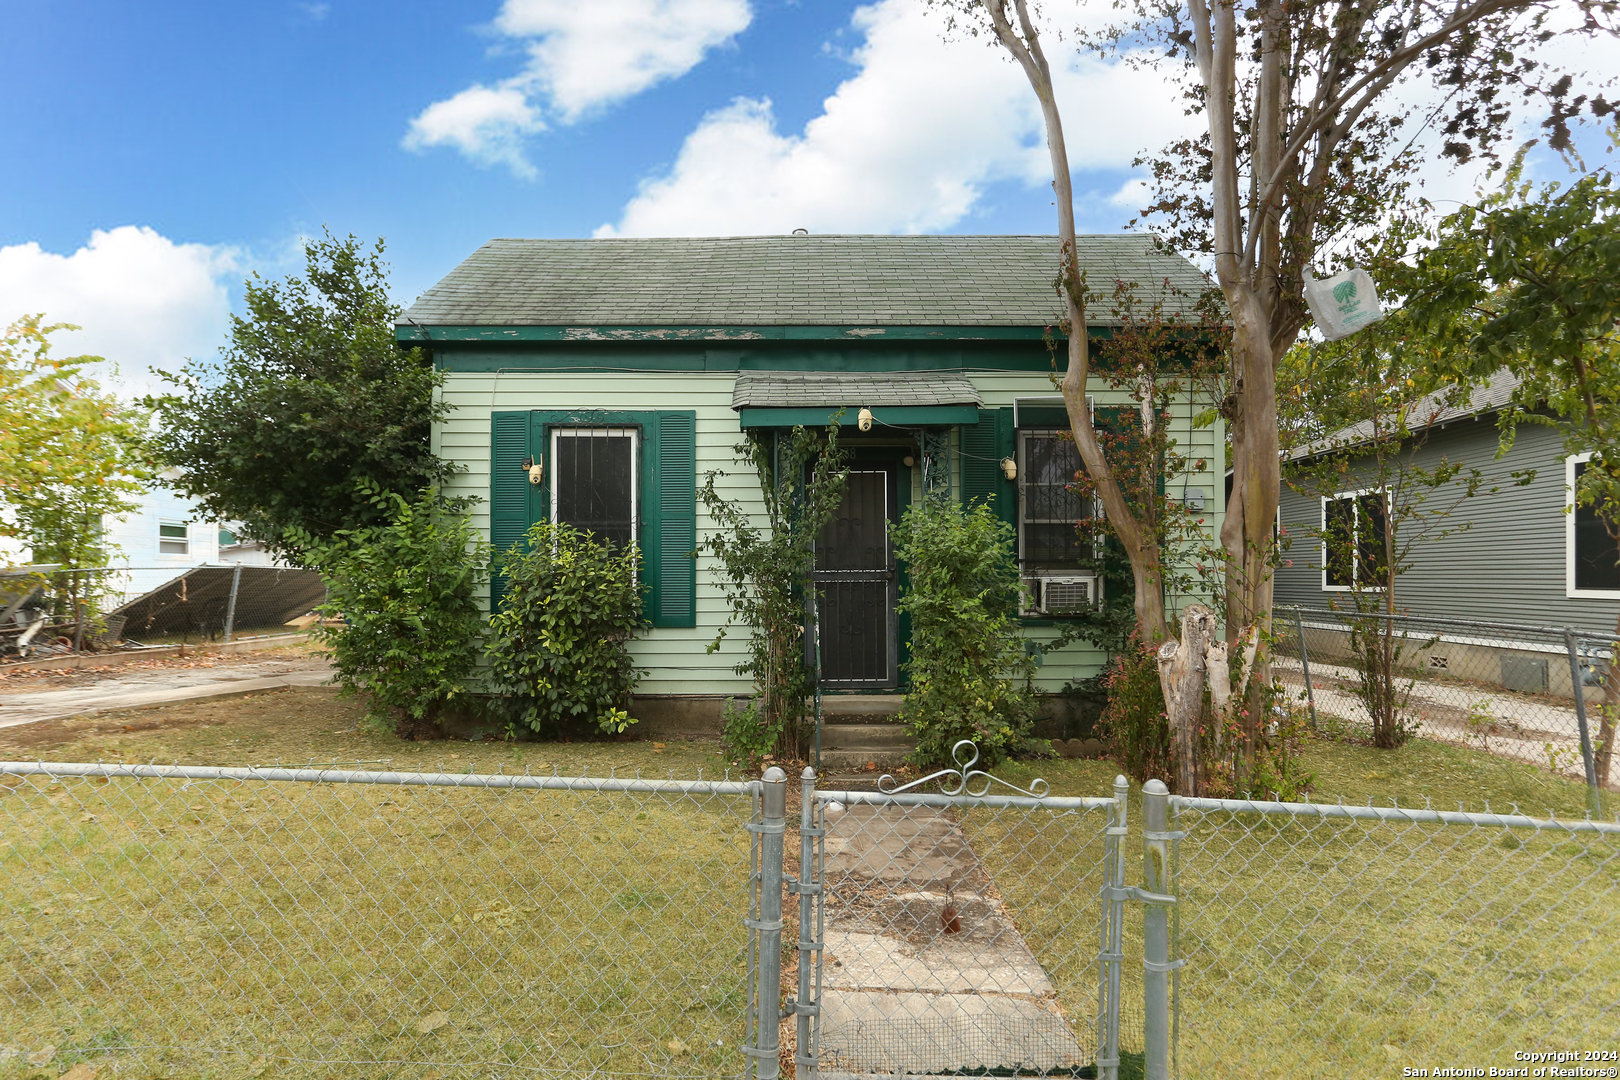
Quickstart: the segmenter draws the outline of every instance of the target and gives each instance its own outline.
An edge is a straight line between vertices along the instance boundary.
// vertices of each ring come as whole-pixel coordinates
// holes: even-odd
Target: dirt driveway
[[[326,660],[305,644],[253,652],[224,654],[195,653],[185,658],[172,656],[96,668],[0,670],[0,729],[66,717],[177,701],[242,694],[294,686],[311,687],[327,683],[332,673]]]

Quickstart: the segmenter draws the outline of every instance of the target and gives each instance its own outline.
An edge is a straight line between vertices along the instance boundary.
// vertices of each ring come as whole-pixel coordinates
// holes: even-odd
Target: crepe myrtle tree
[[[1427,126],[1439,129],[1444,154],[1459,161],[1491,153],[1507,131],[1516,97],[1540,101],[1553,149],[1571,149],[1570,124],[1584,112],[1606,116],[1612,108],[1603,97],[1576,93],[1574,75],[1549,68],[1536,54],[1558,34],[1613,34],[1617,7],[1613,0],[1462,0],[1442,5],[1418,0],[1121,0],[1103,29],[1081,28],[1068,36],[1078,46],[1132,64],[1153,66],[1189,112],[1205,118],[1207,132],[1149,152],[1136,163],[1149,169],[1156,198],[1144,214],[1171,247],[1210,259],[1231,322],[1230,391],[1221,404],[1231,440],[1233,488],[1223,523],[1225,640],[1200,644],[1210,619],[1182,620],[1195,639],[1163,647],[1173,661],[1162,666],[1167,701],[1196,702],[1211,661],[1223,668],[1213,687],[1230,680],[1246,753],[1251,759],[1264,737],[1262,695],[1270,679],[1266,651],[1272,603],[1273,528],[1280,490],[1276,365],[1310,321],[1302,292],[1308,265],[1324,271],[1355,259],[1357,238],[1374,234],[1391,211],[1408,204],[1419,155],[1415,137]],[[933,0],[948,13],[948,30],[990,35],[1016,60],[1039,100],[1050,154],[1059,230],[1059,260],[1068,356],[1062,387],[1077,448],[1136,578],[1138,619],[1145,641],[1166,640],[1170,632],[1147,532],[1130,512],[1084,405],[1091,368],[1084,287],[1076,263],[1072,175],[1039,13],[1031,0]],[[1396,93],[1425,79],[1439,91],[1437,105],[1424,115],[1410,115]]]

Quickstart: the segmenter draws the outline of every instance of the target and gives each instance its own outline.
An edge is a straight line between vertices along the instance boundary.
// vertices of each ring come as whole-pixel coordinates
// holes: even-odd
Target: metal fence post
[[[1311,679],[1306,641],[1303,625],[1302,612],[1300,607],[1296,604],[1295,608],[1296,620],[1296,626],[1300,644],[1303,675],[1309,704],[1312,728],[1316,729],[1318,725],[1316,706],[1314,698],[1314,687]]]
[[[1584,684],[1579,661],[1579,640],[1574,630],[1566,627],[1564,635],[1572,683],[1572,693],[1577,718],[1579,737],[1589,795],[1589,804],[1594,813],[1599,812],[1597,797],[1598,787],[1585,703]]]
[[[1144,1080],[1168,1080],[1170,1039],[1169,980],[1173,966],[1170,957],[1169,908],[1175,899],[1169,894],[1169,868],[1168,789],[1162,781],[1153,778],[1143,786],[1143,885],[1137,894],[1144,903],[1143,926],[1144,963]]]
[[[797,1035],[795,1059],[796,1075],[803,1080],[815,1077],[818,1060],[813,1023],[819,1026],[819,956],[824,944],[823,927],[821,923],[824,879],[816,862],[817,839],[824,835],[824,829],[816,826],[815,803],[816,772],[807,765],[801,775],[800,874],[793,890],[799,897],[798,984],[794,1007],[797,1023]]]
[[[1105,831],[1102,938],[1099,956],[1099,1027],[1096,1065],[1098,1080],[1117,1080],[1120,1050],[1121,972],[1123,957],[1123,910],[1129,891],[1125,885],[1125,855],[1124,838],[1127,834],[1129,783],[1124,775],[1117,775],[1114,785],[1114,805],[1110,810],[1110,822]]]
[[[237,563],[233,572],[223,633],[223,644],[229,644],[232,639],[242,565]]]
[[[775,1080],[780,1074],[781,975],[783,911],[783,869],[786,793],[786,774],[774,765],[762,777],[761,823],[749,827],[760,834],[759,896],[757,918],[747,920],[747,926],[757,932],[758,950],[754,1044],[743,1051],[753,1059],[753,1075],[761,1080]]]

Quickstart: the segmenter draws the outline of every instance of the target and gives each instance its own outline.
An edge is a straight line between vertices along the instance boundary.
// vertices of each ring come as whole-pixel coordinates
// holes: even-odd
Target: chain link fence
[[[1014,790],[966,762],[895,791],[818,790],[810,770],[794,785],[776,768],[749,782],[0,762],[0,1077],[59,1076],[80,1065],[138,1077],[793,1076],[848,1080],[893,1076],[1198,1077],[1468,1075],[1555,1059],[1614,1077],[1620,1034],[1620,823],[1425,810],[1178,798],[1151,780],[1136,799],[1121,778],[1104,797],[1052,797],[1041,780]]]
[[[1092,1075],[1097,1060],[1140,1057],[1142,1043],[1140,982],[1128,973],[1140,969],[1140,937],[1125,942],[1123,912],[1104,895],[1121,863],[1122,823],[1115,800],[824,791],[814,795],[824,828],[821,874],[825,911],[815,939],[825,944],[815,1048],[800,1063],[816,1062],[826,1078],[879,1075]],[[1123,1009],[1106,1007],[1124,995]]]
[[[108,765],[3,765],[0,773],[0,1075],[58,1075],[81,1061],[140,1077],[720,1076],[742,1074],[748,832],[757,784]]]
[[[302,633],[318,620],[314,610],[325,601],[326,587],[315,571],[281,567],[235,565],[188,567],[127,567],[68,570],[49,568],[18,568],[0,574],[0,657],[21,660],[83,652],[177,645],[208,645]]]
[[[1170,797],[1178,836],[1179,1002],[1179,1074],[1197,1078],[1548,1075],[1615,1076],[1620,1053],[1620,824],[1394,808],[1248,802]],[[1536,1074],[1536,1063],[1589,1071]]]
[[[1605,787],[1616,780],[1610,772],[1616,714],[1620,712],[1620,683],[1608,682],[1614,633],[1561,628],[1468,622],[1417,616],[1302,609],[1278,610],[1275,671],[1300,706],[1310,709],[1312,723],[1371,734],[1381,719],[1399,739],[1414,735],[1468,745]]]

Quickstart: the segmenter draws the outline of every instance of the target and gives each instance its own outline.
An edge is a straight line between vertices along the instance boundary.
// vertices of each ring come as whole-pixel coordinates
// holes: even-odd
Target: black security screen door
[[[819,602],[823,685],[830,689],[894,689],[897,685],[895,638],[895,605],[897,587],[888,529],[894,512],[896,469],[889,467],[851,469],[842,503],[817,538],[814,577]]]
[[[623,551],[636,539],[636,476],[635,472],[636,430],[620,428],[572,428],[553,430],[553,520],[587,531]]]

